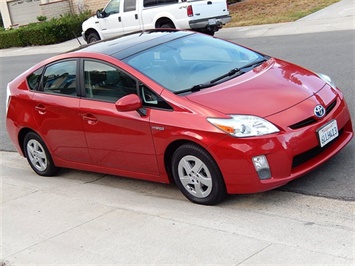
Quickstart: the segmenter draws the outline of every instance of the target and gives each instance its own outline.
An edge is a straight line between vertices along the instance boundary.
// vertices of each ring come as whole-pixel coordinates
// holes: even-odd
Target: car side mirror
[[[97,18],[103,18],[104,17],[104,13],[103,12],[105,11],[97,10],[96,13]]]
[[[121,112],[125,112],[139,110],[143,106],[141,100],[137,94],[129,94],[119,99],[115,104],[117,110]]]

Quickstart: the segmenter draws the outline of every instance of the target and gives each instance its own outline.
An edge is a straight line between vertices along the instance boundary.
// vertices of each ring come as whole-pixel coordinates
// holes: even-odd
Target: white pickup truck
[[[83,22],[82,27],[82,35],[85,41],[89,43],[108,38],[139,30],[158,28],[167,28],[190,29],[206,33],[212,35],[217,31],[225,24],[230,21],[230,17],[226,0],[111,0],[102,11],[97,11],[96,15]]]

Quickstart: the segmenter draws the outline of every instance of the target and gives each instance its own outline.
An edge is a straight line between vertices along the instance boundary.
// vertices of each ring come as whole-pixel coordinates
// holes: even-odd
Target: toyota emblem
[[[325,115],[325,108],[321,105],[317,105],[314,109],[314,113],[316,117],[321,118]]]

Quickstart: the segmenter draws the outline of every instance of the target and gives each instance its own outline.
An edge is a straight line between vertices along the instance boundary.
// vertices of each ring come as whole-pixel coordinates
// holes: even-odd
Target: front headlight
[[[256,116],[246,115],[231,115],[231,118],[224,119],[222,118],[207,118],[208,121],[215,126],[225,132],[233,136],[238,137],[249,137],[260,136],[274,133],[279,132],[279,129],[274,125],[268,121],[262,118]]]
[[[324,81],[329,84],[332,88],[336,88],[336,85],[335,84],[330,77],[324,74],[318,73],[318,76]]]

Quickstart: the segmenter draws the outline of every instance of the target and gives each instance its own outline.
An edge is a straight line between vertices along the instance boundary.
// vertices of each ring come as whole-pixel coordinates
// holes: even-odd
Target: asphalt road
[[[237,35],[229,39],[264,53],[293,62],[315,71],[329,75],[334,79],[338,87],[342,89],[352,113],[353,120],[355,125],[355,101],[354,96],[355,74],[355,56],[354,52],[355,42],[355,31],[339,31],[333,32],[268,37],[248,38],[240,38],[239,40]],[[345,149],[335,157],[311,173],[278,189],[288,191],[304,194],[355,201],[355,178],[354,174],[355,170],[354,164],[355,142],[354,139]],[[44,53],[36,55],[5,57],[1,58],[0,73],[0,110],[1,114],[0,119],[0,150],[5,151],[13,151],[14,149],[6,133],[4,120],[5,114],[6,85],[10,80],[29,67],[38,62],[55,54]]]

